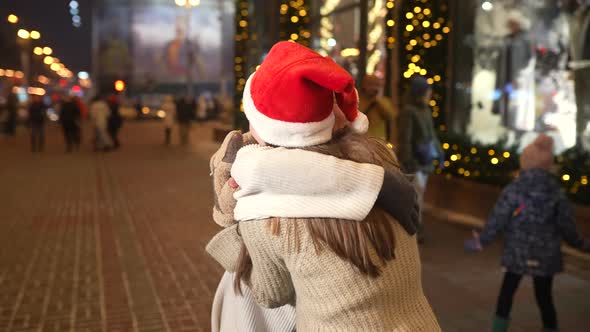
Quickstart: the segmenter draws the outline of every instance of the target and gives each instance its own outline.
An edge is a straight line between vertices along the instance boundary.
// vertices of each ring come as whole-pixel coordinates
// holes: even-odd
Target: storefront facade
[[[449,177],[459,177],[499,185],[505,184],[513,178],[519,166],[518,155],[522,148],[542,132],[554,137],[560,177],[567,192],[578,201],[590,204],[590,188],[588,184],[590,151],[590,102],[583,90],[588,91],[590,51],[589,41],[590,11],[586,1],[516,0],[461,0],[306,0],[291,1],[237,0],[236,5],[236,105],[240,104],[240,96],[247,78],[262,60],[274,42],[281,40],[291,40],[308,46],[338,62],[354,76],[360,87],[367,74],[384,80],[383,95],[391,97],[391,102],[399,108],[408,82],[415,75],[423,75],[433,85],[434,93],[430,103],[433,119],[447,151],[446,169],[437,171]],[[242,113],[238,111],[236,126],[243,126],[247,123]],[[264,19],[259,22],[260,10],[264,12]]]

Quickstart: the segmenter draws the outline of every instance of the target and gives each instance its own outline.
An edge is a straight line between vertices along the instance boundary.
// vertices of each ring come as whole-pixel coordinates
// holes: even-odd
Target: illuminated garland
[[[377,46],[383,35],[385,22],[384,19],[387,13],[385,2],[384,0],[375,0],[373,6],[368,13],[368,30],[369,30],[367,38],[367,59],[366,74],[374,74],[377,66],[380,62],[382,58],[382,54],[381,50],[377,48]]]
[[[417,74],[424,76],[433,87],[433,98],[430,103],[435,124],[440,131],[447,131],[444,113],[441,113],[441,108],[445,102],[445,84],[446,59],[448,52],[448,40],[447,36],[451,29],[449,19],[447,0],[411,0],[402,2],[400,21],[400,70],[405,70],[403,77],[405,78],[404,87],[407,87],[410,78]]]
[[[318,52],[326,57],[332,50],[335,45],[334,37],[333,31],[334,27],[329,17],[325,16],[332,13],[334,9],[338,6],[341,0],[326,0],[320,9],[320,14],[322,17],[320,20],[320,48]]]
[[[255,46],[250,42],[255,42],[257,38],[255,31],[251,26],[255,21],[251,20],[250,13],[252,3],[248,0],[236,0],[235,4],[236,8],[235,23],[235,50],[234,65],[235,95],[234,103],[239,106],[239,112],[235,111],[234,127],[239,128],[246,129],[247,124],[247,120],[243,111],[242,96],[248,76],[255,71],[260,59],[250,61],[249,57],[252,53]],[[304,0],[288,1],[282,0],[280,5],[279,34],[281,40],[289,40],[297,42],[308,47],[311,34],[309,29],[310,21],[308,13],[308,8]]]
[[[252,69],[248,67],[248,55],[250,35],[249,4],[247,0],[236,0],[236,9],[235,22],[236,30],[234,38],[235,42],[234,72],[235,92],[234,101],[235,105],[239,105],[240,112],[234,112],[235,116],[235,127],[244,127],[247,121],[243,112],[242,97],[247,78]]]
[[[436,174],[444,174],[445,178],[457,177],[498,186],[504,186],[511,182],[519,172],[519,156],[515,147],[505,148],[505,141],[490,145],[483,145],[475,143],[463,135],[446,132],[440,134],[446,156],[443,170],[437,169]],[[557,173],[563,189],[575,203],[590,205],[590,176],[590,154],[574,148],[555,158],[558,166]],[[433,163],[438,167],[438,162]]]
[[[306,5],[304,0],[291,1],[283,0],[280,7],[280,30],[279,35],[281,40],[290,40],[301,44],[305,46],[309,46],[309,40],[311,36],[311,32],[309,30],[309,26],[310,20],[308,14],[308,8]]]

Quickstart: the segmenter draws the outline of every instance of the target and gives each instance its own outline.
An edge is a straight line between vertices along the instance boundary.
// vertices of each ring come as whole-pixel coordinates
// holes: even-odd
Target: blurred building
[[[356,79],[359,87],[368,73],[384,80],[383,95],[391,97],[395,105],[401,105],[410,79],[416,75],[425,76],[433,88],[433,97],[429,104],[436,127],[447,151],[446,169],[437,172],[494,184],[508,183],[518,168],[518,152],[542,132],[554,137],[565,189],[578,200],[589,193],[587,153],[590,149],[590,100],[584,92],[590,85],[590,1],[566,0],[555,1],[523,0],[467,0],[463,1],[437,0],[237,0],[235,4],[235,55],[234,60],[236,127],[245,127],[247,122],[240,106],[242,93],[247,79],[256,69],[274,43],[281,40],[289,40],[308,46],[333,59],[349,71]]]
[[[121,80],[125,82],[127,96],[152,95],[191,93],[195,96],[205,92],[216,94],[223,91],[228,93],[232,91],[233,26],[234,8],[233,1],[226,0],[222,1],[212,0],[190,1],[195,7],[178,6],[174,0],[99,0],[94,3],[93,14],[93,72],[101,92],[114,92],[114,81]]]
[[[234,68],[237,95],[236,104],[247,79],[274,43],[280,40],[291,40],[310,47],[332,58],[350,72],[360,84],[366,74],[376,75],[385,81],[384,95],[392,97],[395,103],[400,104],[408,81],[415,75],[425,76],[433,86],[432,113],[438,128],[443,132],[449,131],[467,136],[483,144],[495,144],[501,141],[521,147],[529,142],[540,132],[547,132],[555,138],[559,153],[578,144],[590,148],[590,104],[576,96],[574,85],[584,86],[583,71],[574,64],[585,64],[583,41],[587,40],[590,17],[587,1],[489,0],[470,0],[458,2],[446,0],[299,0],[295,1],[237,0],[236,5],[235,33],[236,53]],[[578,34],[574,40],[572,33]]]

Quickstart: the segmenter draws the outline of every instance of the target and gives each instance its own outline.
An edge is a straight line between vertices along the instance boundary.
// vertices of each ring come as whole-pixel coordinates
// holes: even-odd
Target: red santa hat
[[[279,42],[273,47],[260,67],[247,81],[243,98],[244,111],[251,125],[265,142],[274,145],[288,147],[303,147],[321,144],[331,140],[335,118],[333,111],[334,102],[342,110],[354,131],[364,134],[368,128],[368,121],[366,116],[358,111],[358,96],[352,76],[328,57],[324,57],[305,47],[292,42]]]

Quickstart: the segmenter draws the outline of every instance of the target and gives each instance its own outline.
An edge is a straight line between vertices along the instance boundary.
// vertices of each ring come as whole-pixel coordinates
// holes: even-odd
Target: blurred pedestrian
[[[4,131],[6,135],[11,137],[15,136],[16,132],[17,121],[18,101],[16,94],[10,92],[7,97],[5,106],[6,118]]]
[[[45,138],[44,127],[46,116],[46,107],[41,96],[33,95],[32,97],[32,101],[29,107],[28,121],[31,131],[31,149],[33,153],[43,151]]]
[[[120,148],[120,142],[118,136],[121,128],[123,124],[123,119],[120,112],[120,106],[118,98],[115,94],[108,97],[108,103],[110,110],[110,114],[108,120],[108,132],[112,141],[114,150]]]
[[[171,137],[172,133],[176,120],[176,116],[177,112],[176,105],[174,102],[174,98],[171,94],[167,96],[165,96],[163,102],[161,106],[162,109],[165,113],[164,121],[165,135],[165,145],[169,146],[171,143]]]
[[[190,139],[191,121],[193,119],[195,112],[195,103],[191,101],[191,98],[187,97],[185,98],[181,98],[177,103],[177,116],[176,116],[179,126],[179,132],[180,140],[182,145],[187,145]]]
[[[545,331],[558,331],[558,324],[552,296],[553,276],[563,270],[561,244],[563,240],[574,248],[590,252],[590,241],[583,239],[577,229],[572,208],[559,183],[549,171],[553,165],[554,159],[552,138],[541,134],[534,142],[525,148],[521,156],[521,175],[507,186],[500,196],[481,234],[474,232],[474,238],[465,242],[465,249],[472,252],[480,251],[494,240],[499,233],[504,233],[504,250],[501,263],[506,269],[496,308],[496,316],[493,322],[493,332],[504,332],[508,330],[510,314],[514,295],[523,276],[527,275],[533,278],[536,299],[540,310]]]
[[[88,116],[88,109],[86,103],[80,97],[76,96],[74,96],[73,99],[74,101],[77,105],[80,111],[80,117],[84,122]]]
[[[62,103],[61,107],[60,120],[64,134],[65,141],[66,145],[66,152],[72,152],[72,150],[78,150],[80,145],[80,119],[81,115],[80,110],[76,101],[70,96],[65,96]]]
[[[208,108],[208,102],[206,94],[201,94],[197,100],[196,109],[196,119],[199,124],[202,121],[206,120],[207,116]]]
[[[396,114],[389,98],[380,96],[380,93],[383,88],[383,83],[381,79],[374,75],[367,75],[363,82],[359,97],[359,107],[362,112],[367,115],[369,122],[369,135],[375,137],[388,141],[390,138],[390,133],[397,132],[392,127],[394,126],[396,118]]]
[[[109,119],[111,110],[110,110],[109,106],[105,100],[99,96],[98,96],[93,99],[90,105],[90,116],[93,124],[95,137],[95,151],[104,151],[109,150],[112,146],[112,142],[110,137],[108,133],[108,119]]]
[[[399,137],[398,141],[399,153],[399,158],[405,171],[415,175],[414,182],[422,206],[429,175],[434,171],[434,167],[433,162],[438,160],[440,168],[444,159],[444,153],[436,133],[429,106],[429,103],[432,97],[432,88],[424,77],[420,76],[416,76],[412,79],[399,119]],[[417,235],[421,243],[424,239],[423,222]]]

